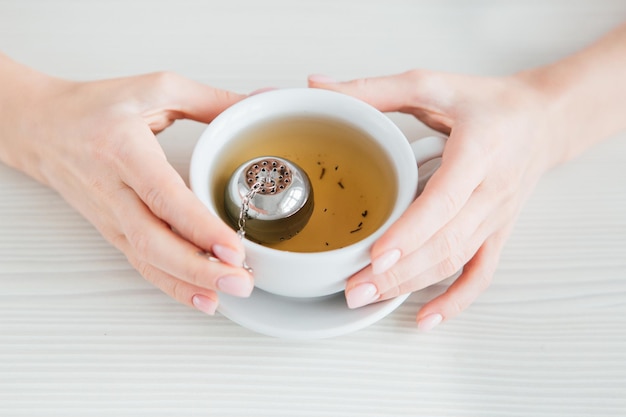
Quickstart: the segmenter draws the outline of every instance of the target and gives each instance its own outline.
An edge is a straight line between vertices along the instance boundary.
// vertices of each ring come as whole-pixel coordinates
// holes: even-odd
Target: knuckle
[[[190,296],[187,294],[189,293],[188,289],[188,285],[182,281],[174,279],[170,284],[166,290],[169,294],[173,298],[180,302],[187,303],[188,305]]]
[[[459,314],[465,310],[470,304],[471,303],[469,300],[457,298],[455,297],[450,300],[449,305],[449,310],[447,316],[450,317],[455,316]]]
[[[170,71],[160,71],[149,74],[147,77],[148,81],[151,83],[152,87],[159,91],[167,91],[174,86],[179,81],[181,77],[177,73]]]
[[[421,96],[421,91],[420,86],[423,82],[424,75],[424,71],[419,69],[412,69],[403,74],[403,76],[406,80],[407,84],[412,86],[408,92],[404,105],[406,107],[413,107],[415,104],[420,102]]]
[[[393,296],[393,292],[399,292],[399,289],[402,284],[404,280],[397,268],[392,268],[383,275],[382,280],[377,283],[379,293]]]
[[[422,69],[412,69],[405,72],[404,75],[409,80],[414,83],[416,83],[423,79],[426,75],[427,73],[428,72]]]
[[[104,178],[96,173],[91,173],[86,179],[88,189],[100,196],[108,197],[109,193],[107,183]]]
[[[186,272],[187,277],[187,281],[193,284],[203,288],[207,287],[207,276],[206,271],[202,268],[188,268]],[[210,288],[213,289],[215,288]]]
[[[374,104],[374,96],[375,86],[370,78],[361,78],[353,81],[353,91],[357,92],[360,99],[371,104]]]
[[[413,287],[414,285],[411,281],[414,275],[407,273],[406,269],[398,266],[394,266],[383,274],[380,278],[377,279],[376,284],[379,294],[384,294],[385,298],[396,297],[404,292],[409,287]]]
[[[360,78],[355,80],[354,79],[355,86],[357,90],[366,91],[368,90],[371,84],[371,79],[369,78]]]
[[[407,80],[407,81],[414,86],[414,91],[422,91],[426,87],[436,82],[439,82],[439,76],[435,73],[431,71],[423,69],[413,69],[406,71],[403,75]]]
[[[127,256],[128,261],[133,267],[143,278],[157,286],[158,286],[158,282],[155,276],[154,269],[149,263],[142,261],[138,258],[134,256]]]
[[[160,188],[152,185],[147,187],[143,194],[143,199],[145,203],[150,209],[154,213],[161,218],[165,211],[166,205],[166,199],[164,195],[164,191]]]
[[[384,292],[385,293],[381,292],[381,300],[384,300],[397,297],[403,293],[405,289],[398,287],[393,287]]]
[[[107,163],[123,159],[125,155],[124,149],[119,142],[111,140],[109,135],[104,132],[92,138],[90,150],[91,157],[96,161]]]
[[[440,246],[441,255],[449,257],[457,257],[463,246],[463,237],[460,231],[457,228],[449,227],[444,230],[442,237]]]
[[[155,279],[152,268],[148,263],[144,262],[139,262],[135,267],[142,277],[151,282],[154,282]]]
[[[135,268],[144,278],[162,291],[176,300],[188,304],[189,300],[189,285],[182,281],[175,279],[160,271],[147,262],[139,261],[131,262]]]
[[[444,80],[441,74],[430,70],[417,68],[419,69],[412,69],[404,73],[403,75],[410,84],[414,86],[413,91],[415,95],[415,100],[419,101],[423,101],[424,97],[436,96],[438,91],[445,85]]]
[[[138,229],[134,229],[127,233],[127,239],[133,249],[139,258],[143,259],[147,258],[151,247],[152,243],[151,239],[148,233],[143,230]]]
[[[111,119],[112,123],[118,124],[114,130],[98,133],[98,135],[91,138],[88,154],[94,164],[103,165],[108,169],[112,169],[116,172],[122,171],[124,168],[133,166],[136,162],[131,147],[127,146],[127,142],[125,139],[129,137],[130,126],[127,124],[122,125],[119,120]]]
[[[485,291],[490,286],[492,277],[489,273],[481,273],[477,274],[473,274],[470,278],[471,282],[471,291],[466,291],[462,297],[458,292],[454,295],[450,294],[447,302],[449,311],[448,316],[455,316],[467,309],[479,295]]]
[[[221,264],[212,262],[207,265],[207,263],[202,261],[202,258],[198,257],[199,261],[193,259],[181,266],[178,278],[182,281],[188,284],[194,285],[198,287],[214,290],[216,289],[216,281],[219,276],[222,276],[226,274],[220,269]]]
[[[122,233],[115,233],[110,235],[111,236],[107,238],[113,246],[124,252],[128,249],[128,240],[126,235]]]
[[[117,179],[113,179],[99,172],[93,172],[86,175],[85,182],[91,195],[96,195],[100,204],[93,209],[97,212],[98,216],[93,216],[98,218],[98,223],[106,223],[107,213],[111,212],[115,213],[118,209],[117,204],[119,200],[119,193],[126,187]]]
[[[392,297],[396,297],[403,294],[406,294],[421,290],[430,286],[430,283],[425,282],[419,279],[419,275],[402,283],[393,293]]]
[[[222,89],[214,88],[210,88],[210,95],[212,98],[212,103],[220,108],[223,107],[227,107],[232,104],[244,98],[239,94],[232,91]]]
[[[441,263],[439,267],[439,271],[441,275],[445,278],[449,277],[456,273],[463,267],[465,263],[465,259],[459,255],[452,255]]]
[[[460,210],[462,205],[463,201],[461,201],[462,196],[458,193],[445,187],[440,189],[439,189],[435,197],[431,200],[432,202],[433,208],[437,215],[446,217],[450,218]]]

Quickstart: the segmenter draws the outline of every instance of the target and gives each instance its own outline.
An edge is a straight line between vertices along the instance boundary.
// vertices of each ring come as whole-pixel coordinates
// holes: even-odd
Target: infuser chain
[[[254,183],[250,189],[242,199],[242,204],[238,220],[238,227],[237,234],[240,239],[243,239],[245,236],[245,226],[246,220],[250,205],[250,202],[259,191],[263,185],[265,181],[269,180],[275,188],[275,182],[272,178],[268,177],[264,177],[259,179],[256,183]],[[245,269],[251,274],[253,273],[253,269],[248,265],[247,265],[245,258],[241,266]]]

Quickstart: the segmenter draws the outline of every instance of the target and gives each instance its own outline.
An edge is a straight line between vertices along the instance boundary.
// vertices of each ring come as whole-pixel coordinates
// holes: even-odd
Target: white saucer
[[[317,339],[333,337],[353,332],[368,326],[385,317],[398,307],[408,298],[409,294],[403,295],[396,298],[376,303],[353,310],[347,307],[343,292],[329,296],[312,298],[293,298],[274,295],[256,288],[249,298],[241,298],[220,294],[220,305],[218,311],[226,317],[244,327],[262,334],[287,339]]]

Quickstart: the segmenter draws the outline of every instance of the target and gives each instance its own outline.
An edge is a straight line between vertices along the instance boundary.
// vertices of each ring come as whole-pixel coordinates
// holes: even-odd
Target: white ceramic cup
[[[388,160],[394,162],[388,167],[397,183],[397,195],[391,213],[383,224],[373,233],[359,241],[343,248],[320,252],[292,252],[268,248],[244,238],[247,264],[254,270],[255,286],[270,293],[290,297],[318,297],[332,294],[345,290],[346,279],[370,263],[370,250],[373,244],[408,207],[416,197],[418,188],[433,172],[426,174],[418,183],[418,166],[441,156],[445,142],[444,138],[436,136],[424,138],[410,144],[402,132],[387,116],[368,104],[347,95],[320,89],[295,88],[270,91],[249,97],[231,107],[215,118],[202,134],[194,149],[190,165],[190,186],[197,196],[217,217],[222,210],[217,209],[211,183],[213,168],[229,146],[229,142],[243,131],[268,120],[280,117],[302,116],[329,118],[355,126],[373,138],[387,154]]]

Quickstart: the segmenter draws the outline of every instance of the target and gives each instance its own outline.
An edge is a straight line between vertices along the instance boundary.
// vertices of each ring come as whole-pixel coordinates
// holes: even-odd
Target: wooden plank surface
[[[0,164],[0,416],[8,416],[392,416],[626,416],[626,134],[621,134],[544,177],[526,206],[504,252],[493,285],[467,312],[427,334],[417,333],[413,319],[420,304],[445,288],[442,284],[417,293],[389,317],[356,333],[325,340],[298,342],[260,336],[219,316],[210,318],[176,303],[142,280],[119,253],[54,192]],[[555,60],[583,46],[626,18],[626,3],[622,1],[347,1],[343,2],[233,1],[32,1],[0,0],[0,50],[24,63],[59,76],[77,79],[103,78],[166,69],[215,85],[244,92],[267,86],[283,87],[304,85],[306,74],[322,72],[340,78],[391,73],[417,67],[483,74],[505,73]],[[159,137],[171,162],[185,179],[190,153],[203,125],[179,123]],[[390,115],[411,139],[428,131],[408,117]]]

